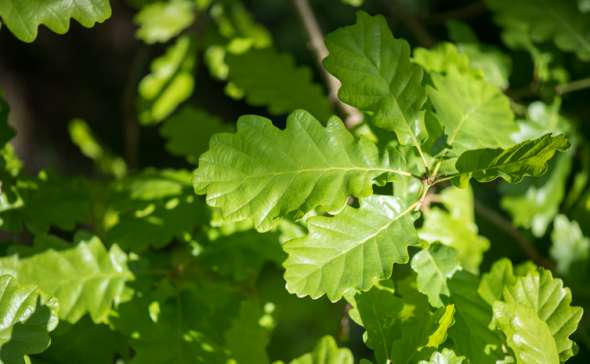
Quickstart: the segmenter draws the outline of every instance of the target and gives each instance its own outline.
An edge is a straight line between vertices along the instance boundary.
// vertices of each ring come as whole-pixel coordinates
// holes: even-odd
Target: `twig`
[[[125,159],[130,170],[136,169],[138,165],[138,159],[140,136],[140,128],[137,119],[137,113],[136,106],[137,86],[148,58],[148,50],[145,46],[141,46],[137,51],[130,68],[128,77],[125,86],[122,101],[122,107],[124,126],[125,154]]]
[[[509,221],[497,212],[481,203],[480,201],[476,200],[474,202],[476,212],[487,219],[514,239],[529,258],[537,265],[550,269],[554,268],[553,262],[541,255],[530,240],[525,236]]]
[[[567,93],[584,89],[590,88],[590,78],[585,78],[561,85],[557,85],[555,89],[557,93],[561,95]]]
[[[312,9],[307,0],[292,0],[293,4],[302,23],[304,29],[307,34],[310,48],[314,54],[321,73],[327,86],[330,100],[341,112],[345,120],[346,125],[350,128],[359,123],[362,119],[362,114],[355,108],[342,102],[338,97],[338,91],[341,85],[340,81],[330,74],[323,66],[322,62],[328,55],[328,50],[325,44],[324,37],[318,22]]]
[[[413,15],[407,12],[399,2],[398,0],[382,0],[391,17],[403,23],[412,33],[420,45],[426,48],[431,48],[434,44],[433,38],[424,25]]]
[[[440,13],[432,14],[424,18],[427,23],[434,24],[440,24],[445,23],[449,20],[461,20],[473,18],[478,16],[482,14],[486,11],[486,7],[484,1],[478,1],[463,7]]]

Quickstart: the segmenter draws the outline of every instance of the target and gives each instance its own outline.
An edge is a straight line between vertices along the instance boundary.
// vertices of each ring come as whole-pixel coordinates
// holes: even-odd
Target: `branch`
[[[554,268],[553,262],[541,255],[530,240],[517,229],[513,225],[513,224],[496,211],[486,206],[477,200],[474,200],[475,210],[478,214],[482,216],[494,224],[503,231],[514,239],[529,258],[537,265],[550,269]]]
[[[310,48],[314,54],[319,69],[322,74],[328,90],[329,98],[333,105],[339,109],[345,120],[346,126],[350,128],[358,124],[362,119],[362,114],[355,108],[342,102],[338,97],[338,91],[341,85],[340,81],[332,75],[324,68],[322,63],[329,53],[325,43],[323,34],[314,13],[307,0],[292,0],[293,4],[302,23],[304,29],[308,37]]]
[[[435,43],[432,36],[420,21],[413,15],[407,12],[399,2],[398,0],[382,0],[391,18],[398,20],[404,24],[413,34],[419,44],[426,48],[431,48]]]
[[[472,18],[476,17],[485,13],[486,9],[485,3],[482,1],[478,1],[459,8],[444,12],[432,14],[424,18],[427,23],[434,24],[443,24],[450,20],[463,20]]]
[[[137,119],[136,103],[137,91],[137,86],[141,78],[144,69],[148,61],[149,52],[146,46],[141,45],[137,51],[128,72],[128,77],[124,88],[122,100],[122,108],[124,127],[125,153],[125,159],[130,170],[136,169],[138,165],[138,158],[140,138],[140,128]]]
[[[590,78],[585,78],[561,85],[556,86],[555,91],[560,95],[567,93],[584,89],[590,88]]]

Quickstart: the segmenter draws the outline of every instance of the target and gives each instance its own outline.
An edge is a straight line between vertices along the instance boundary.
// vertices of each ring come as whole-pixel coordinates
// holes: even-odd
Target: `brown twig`
[[[567,93],[584,89],[590,88],[590,78],[584,78],[586,79],[582,79],[574,81],[564,84],[556,86],[555,91],[560,95]]]
[[[476,213],[487,219],[515,240],[528,257],[537,265],[550,269],[554,269],[554,263],[539,253],[532,242],[525,236],[509,221],[496,211],[486,206],[478,200],[475,200],[475,209]]]
[[[362,114],[355,108],[342,102],[338,97],[338,91],[341,85],[339,80],[334,77],[324,68],[322,63],[329,53],[325,43],[323,34],[313,11],[307,0],[292,0],[293,4],[302,23],[304,29],[308,37],[309,42],[309,46],[315,56],[318,66],[326,84],[328,91],[330,100],[341,112],[345,120],[346,125],[350,128],[356,125],[362,120]]]
[[[130,170],[135,170],[138,166],[138,160],[140,137],[140,127],[137,120],[136,100],[137,92],[137,86],[140,80],[143,71],[148,59],[148,49],[144,46],[140,46],[134,58],[129,71],[123,94],[122,103],[122,108],[124,125],[125,155],[125,159]]]
[[[407,12],[401,4],[396,0],[383,0],[383,2],[390,16],[390,17],[403,23],[412,33],[420,45],[426,48],[431,48],[435,43],[432,36],[418,18]]]
[[[459,8],[444,12],[432,14],[424,18],[424,21],[430,24],[441,24],[445,23],[450,20],[463,20],[473,18],[478,16],[482,14],[486,11],[486,7],[484,1],[478,1]]]

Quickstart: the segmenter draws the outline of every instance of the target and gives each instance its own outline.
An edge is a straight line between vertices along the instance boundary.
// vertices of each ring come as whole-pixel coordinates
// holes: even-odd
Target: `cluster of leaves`
[[[229,363],[266,363],[282,358],[293,364],[354,363],[352,350],[340,347],[328,333],[337,303],[346,302],[344,325],[358,325],[371,355],[360,354],[361,363],[558,363],[567,361],[579,351],[572,334],[589,341],[582,308],[572,304],[572,285],[577,305],[590,306],[584,286],[590,276],[588,231],[583,223],[589,218],[588,153],[575,119],[561,115],[561,98],[555,94],[522,104],[509,98],[510,57],[500,49],[480,43],[466,24],[450,23],[451,42],[412,50],[408,42],[393,36],[384,17],[359,12],[355,24],[338,29],[325,37],[329,54],[322,66],[340,81],[339,99],[362,113],[364,121],[350,130],[333,112],[325,90],[313,81],[311,69],[296,65],[293,57],[275,50],[271,33],[254,20],[242,3],[233,0],[132,1],[137,8],[137,37],[147,44],[166,43],[166,50],[151,62],[148,73],[138,84],[137,117],[144,126],[158,125],[170,154],[181,157],[197,169],[146,169],[130,174],[125,161],[100,143],[82,119],[70,123],[71,138],[85,156],[93,160],[100,178],[65,178],[43,171],[32,177],[25,174],[9,142],[15,133],[8,124],[8,105],[0,101],[0,228],[13,242],[4,245],[0,265],[0,363]],[[551,54],[574,53],[582,64],[590,59],[590,34],[585,2],[546,0],[543,8],[533,1],[488,0],[507,46],[528,50],[535,68],[536,82],[551,85],[568,79]],[[485,253],[502,256],[476,225],[474,183],[476,187],[500,185],[500,206],[532,237],[550,239],[549,260],[514,262],[504,258],[484,265]],[[8,29],[23,41],[33,41],[40,23],[59,33],[67,31],[71,17],[88,27],[109,17],[109,1],[7,1],[0,3],[0,16]],[[187,103],[195,88],[195,67],[202,58],[211,76],[225,84],[226,95],[280,116],[288,114],[284,129],[262,116],[241,116],[235,127]],[[302,321],[316,329],[309,337],[319,339],[313,348],[305,337],[289,351],[270,352],[271,340],[291,342],[282,328]],[[579,155],[584,155],[580,172],[569,178]],[[529,239],[512,225],[513,239]],[[504,219],[494,211],[493,220]]]

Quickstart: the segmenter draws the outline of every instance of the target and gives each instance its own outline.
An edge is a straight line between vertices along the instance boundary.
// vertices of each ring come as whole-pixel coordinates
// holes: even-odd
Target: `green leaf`
[[[431,49],[421,48],[416,48],[414,51],[413,61],[423,67],[426,71],[436,73],[447,74],[451,68],[455,69],[461,74],[466,74],[481,78],[481,73],[472,67],[468,56],[460,51],[455,45],[451,43],[444,42]]]
[[[492,311],[490,306],[477,294],[478,282],[477,277],[466,272],[457,272],[448,283],[450,295],[446,301],[455,305],[455,323],[449,330],[449,338],[454,342],[454,349],[457,354],[466,356],[471,362],[480,364],[495,363],[503,357],[499,351],[500,347],[502,346],[503,340],[498,332],[490,330],[488,327],[492,319]]]
[[[36,234],[46,233],[53,226],[68,231],[74,230],[77,224],[89,221],[91,207],[90,192],[91,186],[88,180],[77,178],[59,178],[48,176],[42,172],[38,178],[33,180],[20,179],[16,187],[19,197],[18,201],[9,209],[0,215],[6,224],[3,228],[16,231],[20,231],[24,225],[32,232]]]
[[[326,36],[326,43],[330,53],[324,62],[325,68],[343,83],[338,94],[341,100],[364,111],[372,114],[372,119],[377,126],[395,132],[400,143],[417,145],[427,136],[422,109],[426,99],[425,91],[422,85],[423,69],[410,61],[410,46],[405,40],[395,39],[391,33],[384,18],[380,16],[372,17],[361,11],[357,15],[357,24],[342,28]]]
[[[498,313],[502,316],[516,317],[520,314],[530,316],[529,311],[525,312],[515,305],[525,306],[531,309],[533,314],[538,317],[541,323],[547,327],[547,331],[555,340],[556,351],[562,363],[574,355],[573,344],[569,337],[576,329],[583,313],[582,308],[571,306],[572,296],[569,288],[564,287],[561,279],[553,278],[551,272],[544,269],[530,272],[525,276],[517,278],[513,286],[503,290],[504,301],[511,305]],[[538,330],[545,330],[537,327],[537,323],[533,321],[524,325],[533,325],[526,328],[533,334]],[[553,345],[549,345],[546,350],[550,352]],[[496,304],[494,304],[494,316],[496,316]]]
[[[508,186],[504,189],[504,195],[501,201],[501,206],[509,212],[515,225],[531,229],[533,234],[538,237],[544,235],[548,226],[558,212],[560,204],[564,197],[565,193],[565,185],[572,166],[572,161],[573,147],[572,149],[559,155],[551,162],[548,173],[544,177],[540,179],[525,178],[520,184]]]
[[[559,363],[559,357],[555,343],[547,326],[536,314],[532,308],[515,303],[504,303],[499,301],[494,304],[494,319],[496,323],[506,336],[508,345],[513,351],[519,364],[538,364]]]
[[[440,297],[441,293],[448,296],[450,293],[447,284],[447,279],[450,279],[456,271],[461,269],[457,256],[457,252],[452,248],[441,244],[432,244],[427,248],[423,249],[412,257],[411,267],[417,274],[417,286],[418,290],[428,296],[430,304],[435,307],[443,306]]]
[[[245,53],[228,55],[227,62],[229,69],[229,80],[244,92],[246,100],[250,105],[267,107],[271,115],[279,115],[302,109],[306,110],[319,119],[326,119],[332,114],[330,103],[321,86],[313,81],[312,74],[309,68],[302,66],[296,66],[294,59],[288,54],[279,53],[271,49],[253,49]]]
[[[316,216],[308,220],[308,236],[286,242],[283,246],[289,257],[284,264],[286,269],[285,276],[287,290],[300,296],[309,296],[317,298],[325,294],[333,302],[337,301],[344,295],[357,290],[368,290],[380,280],[391,277],[393,263],[404,264],[408,262],[408,246],[417,244],[417,236],[413,223],[414,219],[411,214],[415,206],[404,206],[399,199],[389,196],[372,196],[361,200],[360,208],[347,207],[339,214],[333,217]]]
[[[230,277],[237,281],[242,281],[256,277],[263,267],[265,263],[270,262],[280,265],[284,260],[285,256],[276,233],[268,233],[260,234],[253,230],[238,232],[225,236],[221,236],[213,240],[204,247],[204,251],[200,254],[198,258],[201,263],[209,267],[214,271],[226,276]]]
[[[57,325],[55,314],[56,301],[52,300],[46,301],[42,299],[38,288],[32,285],[22,285],[13,276],[1,274],[0,279],[0,316],[2,320],[0,327],[0,362],[4,364],[18,364],[26,362],[25,355],[43,352],[49,345],[51,340],[49,334]]]
[[[554,226],[551,235],[552,245],[550,251],[550,255],[557,263],[557,271],[562,274],[568,274],[571,264],[577,261],[582,261],[588,258],[590,251],[590,239],[584,236],[577,221],[569,221],[567,217],[563,215],[557,215],[554,221]]]
[[[474,211],[473,193],[470,187],[464,188],[448,187],[438,197],[447,211],[437,207],[430,208],[424,212],[424,222],[418,233],[420,238],[430,243],[439,242],[453,248],[457,251],[458,257],[461,267],[473,273],[478,273],[484,252],[488,250],[490,245],[488,239],[478,234],[478,228],[475,222]]]
[[[486,0],[487,4],[495,14],[495,19],[498,23],[509,31],[524,33],[535,43],[553,41],[557,47],[563,50],[576,53],[579,58],[586,61],[590,60],[590,21],[587,16],[579,11],[575,1],[548,0],[524,0],[515,3],[507,0]]]
[[[133,300],[120,306],[118,317],[114,319],[114,325],[122,332],[130,337],[130,343],[135,353],[129,364],[157,364],[166,363],[189,364],[223,364],[229,361],[223,346],[224,341],[223,333],[230,328],[235,312],[240,306],[235,304],[240,300],[227,286],[218,282],[195,282],[189,285],[184,284],[182,288],[173,288],[167,280],[156,287],[151,287]]]
[[[23,258],[16,256],[5,257],[0,259],[0,272],[14,276],[22,284],[34,284],[45,294],[56,298],[59,304],[58,314],[60,319],[73,323],[79,320],[84,314],[89,313],[95,323],[106,322],[111,311],[111,307],[121,302],[127,295],[125,284],[134,277],[127,267],[127,256],[115,245],[107,251],[98,238],[85,234],[78,234],[76,238],[76,245],[70,249],[59,251],[50,249],[32,256]]]
[[[498,178],[502,178],[508,182],[513,183],[519,182],[526,176],[540,176],[546,173],[548,169],[548,163],[558,150],[566,150],[570,145],[566,137],[562,135],[554,136],[547,134],[537,139],[525,141],[508,149],[483,149],[466,151],[459,158],[456,163],[456,169],[468,179],[472,177],[481,182],[488,182]]]
[[[173,45],[169,47],[163,55],[153,60],[150,66],[151,73],[146,76],[140,81],[138,89],[140,97],[138,101],[140,112],[139,119],[142,124],[152,124],[160,122],[168,116],[184,101],[192,94],[194,83],[193,71],[196,60],[196,52],[192,40],[187,36],[181,36]]]
[[[402,312],[406,303],[400,298],[394,295],[393,290],[377,286],[366,292],[360,293],[355,296],[356,306],[361,324],[366,330],[366,340],[367,346],[373,350],[378,363],[385,363],[392,358],[392,345],[399,333],[396,330],[396,326],[401,318]]]
[[[127,338],[120,333],[113,330],[106,325],[102,324],[98,325],[94,323],[86,316],[74,325],[64,326],[62,322],[57,330],[52,333],[51,346],[44,352],[40,355],[35,356],[33,363],[37,363],[39,357],[53,364],[58,364],[63,362],[65,357],[70,362],[90,364],[100,364],[111,363],[116,359],[127,353],[128,349]]]
[[[445,348],[441,352],[438,351],[433,353],[428,361],[422,360],[417,364],[462,364],[466,357],[456,355],[453,350]]]
[[[39,25],[45,25],[54,32],[60,34],[64,34],[69,30],[70,22],[72,18],[79,22],[83,26],[87,28],[93,27],[95,23],[102,23],[111,16],[111,8],[108,0],[79,0],[75,1],[65,0],[29,0],[25,1],[17,0],[5,0],[0,3],[0,16],[7,27],[16,37],[25,42],[31,42],[36,39]]]
[[[490,271],[482,276],[478,291],[481,297],[490,305],[497,301],[502,299],[502,295],[505,287],[510,287],[515,284],[516,278],[511,261],[506,258],[503,258],[494,263]]]
[[[291,361],[290,364],[353,364],[354,360],[351,352],[347,349],[338,347],[334,339],[330,336],[324,336],[318,343],[312,352],[306,354]]]
[[[191,24],[194,19],[194,3],[187,0],[171,0],[171,1],[151,3],[147,5],[135,16],[134,21],[139,27],[136,34],[138,38],[149,44],[160,42],[166,42],[177,35]]]
[[[166,149],[170,154],[185,157],[190,161],[196,163],[199,156],[207,150],[210,137],[216,133],[233,131],[230,125],[223,123],[221,119],[208,113],[204,110],[186,106],[176,112],[164,122],[160,130],[160,134],[167,140]]]
[[[241,304],[239,313],[231,328],[226,332],[225,336],[227,347],[231,353],[231,359],[238,363],[254,363],[261,364],[270,363],[266,350],[270,340],[268,329],[261,326],[260,321],[264,314],[258,303],[254,301],[245,301]]]
[[[331,118],[325,128],[307,112],[297,110],[288,117],[286,130],[281,130],[273,126],[270,120],[256,116],[244,116],[238,119],[237,134],[217,134],[211,139],[209,151],[202,155],[195,173],[194,185],[197,194],[207,194],[207,202],[210,206],[219,208],[227,221],[240,221],[252,218],[257,231],[266,231],[271,229],[277,217],[293,212],[305,213],[317,207],[321,207],[329,212],[338,212],[345,206],[348,196],[363,197],[372,194],[372,182],[377,176],[387,173],[408,173],[390,166],[388,161],[379,157],[377,147],[366,139],[355,140],[339,119]]]
[[[431,74],[433,86],[427,86],[427,92],[436,112],[436,116],[444,127],[448,136],[447,142],[452,148],[453,152],[457,155],[466,150],[484,148],[505,148],[514,144],[510,136],[517,130],[508,98],[501,93],[496,87],[474,77],[460,74],[457,69],[451,68],[445,76],[438,74]]]

